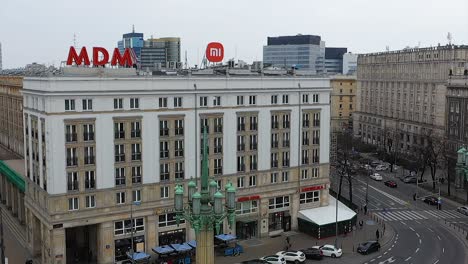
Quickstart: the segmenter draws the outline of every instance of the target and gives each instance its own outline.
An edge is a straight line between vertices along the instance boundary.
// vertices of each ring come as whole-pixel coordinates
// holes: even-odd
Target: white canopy
[[[320,226],[332,223],[335,223],[336,219],[336,200],[333,196],[329,195],[329,202],[328,206],[325,206],[311,209],[301,210],[299,211],[298,218],[308,221],[312,222]],[[350,220],[357,214],[354,211],[339,201],[338,202],[338,222]]]

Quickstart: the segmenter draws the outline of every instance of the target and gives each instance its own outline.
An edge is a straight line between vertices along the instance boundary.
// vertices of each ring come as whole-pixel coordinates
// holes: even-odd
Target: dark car
[[[389,187],[394,188],[395,188],[397,187],[397,183],[395,181],[387,180],[389,181],[385,181],[384,184]]]
[[[270,263],[264,260],[256,259],[251,259],[253,260],[242,261],[241,264],[268,264]]]
[[[432,196],[427,196],[429,197],[425,197],[423,201],[428,204],[433,205],[437,205],[438,203],[438,199],[436,197]]]
[[[379,242],[375,241],[368,241],[364,243],[363,243],[358,246],[357,251],[358,252],[362,254],[368,254],[370,253],[379,251],[381,246],[380,246]]]
[[[320,249],[312,248],[309,248],[300,250],[301,251],[305,254],[307,260],[308,259],[312,259],[319,260],[323,259],[323,253]]]

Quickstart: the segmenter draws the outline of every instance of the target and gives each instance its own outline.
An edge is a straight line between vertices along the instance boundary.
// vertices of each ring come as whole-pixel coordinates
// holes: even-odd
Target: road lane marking
[[[419,221],[415,220],[415,221],[417,224],[421,224]]]
[[[416,231],[411,227],[408,228],[414,232]]]
[[[408,257],[405,261],[405,262],[411,259],[411,257],[412,256]]]
[[[420,240],[419,238],[419,244],[423,243],[422,242],[421,238]]]
[[[416,234],[418,237],[419,238],[420,237],[419,233],[416,233]]]
[[[440,241],[441,239],[439,235],[438,234],[437,237]]]
[[[415,252],[416,253],[421,249],[418,247]]]
[[[445,248],[443,248],[443,253],[445,253]]]
[[[437,264],[439,261],[440,260],[436,260],[433,264]]]
[[[371,259],[370,262],[376,261],[375,260],[375,259]]]
[[[377,259],[383,257],[381,255],[377,257]]]
[[[430,228],[427,229],[431,232],[435,232]]]

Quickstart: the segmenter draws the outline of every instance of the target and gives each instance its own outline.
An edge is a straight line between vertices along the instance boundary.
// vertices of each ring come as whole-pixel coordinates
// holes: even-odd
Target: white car
[[[468,206],[460,206],[462,207],[458,207],[457,210],[458,212],[464,214],[464,215],[468,215]]]
[[[389,168],[385,165],[378,165],[376,168],[377,171],[384,171],[388,169]]]
[[[283,257],[287,262],[301,263],[305,261],[306,259],[306,257],[304,253],[300,251],[281,251],[276,253],[276,255]]]
[[[316,248],[322,250],[323,256],[329,256],[327,257],[337,258],[342,256],[342,250],[332,245],[324,245],[320,246],[315,246],[312,248]]]
[[[377,181],[381,181],[383,180],[382,176],[378,173],[373,173],[375,174],[371,174],[370,177],[370,178],[375,180]]]
[[[286,262],[285,258],[277,255],[272,255],[270,256],[266,256],[259,259],[269,262],[267,263],[276,264],[286,264]]]

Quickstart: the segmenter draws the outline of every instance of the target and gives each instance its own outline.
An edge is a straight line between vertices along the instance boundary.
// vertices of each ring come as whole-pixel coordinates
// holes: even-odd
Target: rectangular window
[[[133,122],[131,122],[131,138],[141,138],[141,122],[137,121]]]
[[[319,161],[319,153],[318,149],[313,149],[312,152],[312,162],[314,163],[318,163]]]
[[[116,195],[116,204],[120,205],[121,204],[125,204],[126,201],[125,192],[117,192]]]
[[[223,131],[223,118],[221,117],[217,117],[219,118],[214,118],[214,132],[217,133],[222,133]]]
[[[320,200],[320,191],[312,191],[308,192],[305,192],[300,194],[300,204],[309,203],[319,202]]]
[[[166,141],[161,141],[160,144],[160,158],[168,158],[169,156],[169,149],[168,142]]]
[[[245,187],[244,183],[245,177],[238,177],[237,180],[237,187],[239,188],[243,188]]]
[[[245,117],[237,117],[237,131],[245,131]]]
[[[66,142],[68,143],[72,142],[76,142],[77,140],[77,132],[76,125],[67,125],[65,126],[66,134]]]
[[[114,235],[121,235],[144,231],[144,222],[143,218],[135,218],[133,221],[130,219],[114,222]],[[132,221],[133,223],[133,229],[132,226]]]
[[[249,160],[250,158],[250,171],[256,171],[257,169],[257,155],[250,155]]]
[[[272,115],[271,118],[271,128],[274,129],[278,129],[278,115]]]
[[[289,96],[287,95],[282,95],[282,103],[284,104],[288,104],[289,102]]]
[[[169,164],[165,163],[161,164],[160,165],[160,181],[168,181],[170,179],[169,168]]]
[[[315,167],[316,168],[312,168],[312,177],[314,178],[318,178],[319,176],[319,168]]]
[[[309,101],[309,95],[307,94],[303,94],[302,97],[302,103],[308,103]]]
[[[114,109],[123,109],[123,98],[114,98]]]
[[[177,224],[176,219],[176,214],[174,213],[169,213],[167,214],[163,214],[159,215],[159,217],[158,226],[161,227],[172,226]],[[186,223],[184,222],[186,221],[181,219],[180,223]]]
[[[313,116],[313,124],[315,127],[319,127],[320,125],[320,113],[314,113]]]
[[[85,189],[87,190],[91,189],[95,189],[96,188],[96,184],[95,171],[85,171]]]
[[[160,136],[168,136],[169,134],[168,120],[160,120],[159,122]]]
[[[125,132],[124,123],[118,122],[120,123],[114,123],[114,138],[117,139],[124,139],[125,137]]]
[[[174,144],[175,157],[183,157],[184,155],[184,141],[182,140],[176,140],[175,139]]]
[[[249,136],[250,140],[250,150],[257,150],[258,146],[258,144],[257,135],[251,135]]]
[[[258,127],[258,121],[256,116],[251,116],[250,119],[250,130],[253,131],[257,131]]]
[[[282,182],[288,182],[289,180],[289,172],[287,171],[283,171],[282,174]]]
[[[115,185],[117,186],[121,186],[126,184],[125,168],[123,167],[121,168],[115,168]]]
[[[250,95],[249,98],[249,105],[256,105],[256,96],[254,95]]]
[[[309,128],[310,124],[310,115],[307,113],[303,113],[302,118],[302,127],[305,128]]]
[[[290,116],[288,115],[284,115],[282,116],[283,120],[283,128],[285,129],[290,128]]]
[[[201,118],[200,121],[200,133],[202,133],[203,134],[206,128],[206,133],[209,134],[210,132],[209,128],[208,119],[206,118]]]
[[[249,187],[253,187],[256,186],[256,175],[251,175],[253,176],[249,176]]]
[[[141,190],[133,190],[132,193],[132,201],[135,202],[141,202]]]
[[[184,135],[184,120],[182,119],[178,120],[176,120],[174,121],[175,129],[175,135]]]
[[[159,108],[167,108],[167,97],[160,97],[159,100]]]
[[[177,108],[181,108],[183,105],[182,101],[182,97],[174,97],[174,107]]]
[[[139,98],[130,98],[130,109],[138,109],[139,107]]]
[[[65,111],[75,111],[75,100],[73,99],[65,99]]]
[[[278,96],[276,95],[272,95],[271,98],[271,104],[277,104],[278,102]]]
[[[301,160],[301,164],[304,165],[310,164],[309,163],[309,150],[302,150]]]
[[[303,131],[302,134],[302,145],[304,146],[308,146],[309,144],[309,131]]]
[[[220,96],[217,96],[213,97],[213,106],[221,106],[221,98]]]
[[[199,102],[200,100],[199,105],[201,107],[205,107],[209,106],[207,104],[208,97],[204,96],[203,96],[199,98]]]
[[[131,168],[132,172],[132,183],[135,184],[141,184],[142,182],[142,167],[140,166],[134,166]]]
[[[214,138],[214,153],[217,154],[222,153],[223,147],[222,142],[222,138],[218,137],[216,138]]]
[[[237,136],[237,151],[244,151],[245,149],[245,136]]]
[[[68,191],[77,191],[79,188],[78,176],[78,172],[68,172],[67,175],[67,179]]]
[[[271,168],[277,168],[278,166],[278,153],[271,153]]]
[[[93,107],[92,106],[92,99],[83,99],[82,102],[82,107],[83,111],[92,111]]]
[[[78,161],[76,151],[78,149],[74,148],[67,148],[67,166],[69,167],[73,166],[77,166],[78,165]]]
[[[176,162],[175,165],[175,176],[176,180],[180,179],[184,179],[184,163],[182,162]]]
[[[271,173],[270,177],[271,183],[277,183],[278,181],[278,173]]]
[[[91,196],[87,196],[85,197],[86,203],[86,208],[95,208],[96,206],[95,196],[93,195],[89,195]]]
[[[308,171],[307,169],[302,169],[301,172],[301,179],[304,180],[308,179],[309,178]]]
[[[236,203],[236,214],[245,214],[254,213],[258,211],[258,202],[257,200],[254,200],[250,201],[240,202]]]
[[[282,166],[285,167],[289,167],[290,160],[289,157],[289,152],[283,152],[282,155]]]
[[[122,144],[118,144],[120,145],[115,145],[115,162],[124,162],[125,160],[125,152],[124,145]]]
[[[169,186],[162,186],[160,189],[160,198],[169,198]]]
[[[68,199],[69,205],[69,211],[74,211],[79,209],[79,202],[78,197],[73,197]]]
[[[244,105],[244,96],[237,96],[237,104],[238,106],[243,105]]]
[[[92,124],[84,124],[83,127],[83,140],[86,141],[94,141],[94,125]]]
[[[271,148],[278,148],[278,141],[279,143],[278,135],[277,133],[273,133],[271,136]]]
[[[239,172],[243,172],[245,171],[245,167],[244,156],[238,156],[237,159],[237,171]]]
[[[94,147],[90,146],[86,147],[84,147],[84,163],[85,165],[94,164],[95,162]]]
[[[269,199],[269,209],[275,209],[280,208],[289,207],[290,203],[289,198],[289,196],[281,196],[277,197]]]
[[[219,159],[214,159],[214,174],[217,175],[221,175],[223,171],[223,163],[221,158],[217,158]]]
[[[314,130],[313,133],[313,138],[312,143],[317,145],[320,144],[320,131],[318,130]]]

